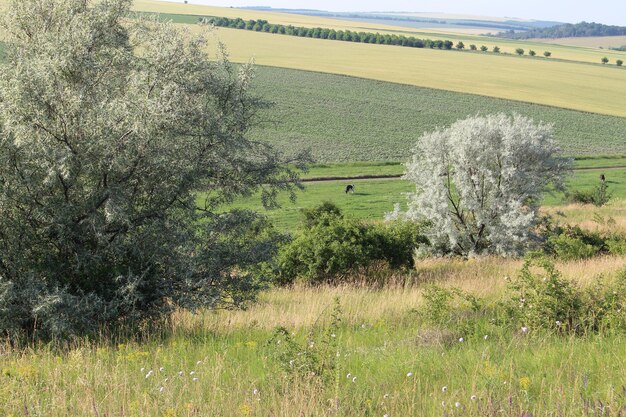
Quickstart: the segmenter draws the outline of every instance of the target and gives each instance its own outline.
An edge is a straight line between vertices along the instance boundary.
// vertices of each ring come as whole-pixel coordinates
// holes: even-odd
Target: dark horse
[[[349,183],[346,187],[345,192],[346,194],[350,192],[354,193],[354,185],[350,184]]]

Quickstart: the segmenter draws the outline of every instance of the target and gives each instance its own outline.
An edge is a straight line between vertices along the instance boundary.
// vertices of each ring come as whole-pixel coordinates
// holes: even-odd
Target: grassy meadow
[[[263,212],[260,196],[237,200],[231,207],[260,211],[269,218],[278,229],[292,231],[296,229],[302,220],[301,209],[312,208],[324,201],[329,201],[335,204],[349,216],[378,223],[384,219],[385,214],[393,210],[394,204],[399,203],[404,207],[406,200],[404,194],[415,190],[410,182],[399,179],[345,179],[339,180],[312,182],[305,183],[305,191],[298,194],[297,201],[293,203],[285,196],[279,199],[281,208]],[[626,200],[626,167],[607,170],[594,170],[576,171],[568,181],[568,189],[573,190],[592,190],[599,182],[598,176],[602,173],[606,174],[609,191],[613,193],[613,200],[608,207],[622,207]],[[565,197],[561,192],[545,195],[544,206],[557,208],[566,203]],[[587,213],[587,220],[592,220],[596,207],[589,206],[578,206]],[[348,183],[355,184],[355,193],[345,194],[345,188]],[[348,165],[350,172],[359,172],[361,164]],[[381,173],[386,169],[397,168],[397,165],[382,165]],[[323,168],[314,169],[314,173],[324,172]],[[202,194],[197,200],[202,205]],[[567,222],[567,216],[559,220]],[[347,172],[339,170],[335,168],[335,172]],[[370,166],[375,168],[380,165]]]
[[[469,334],[425,326],[419,317],[426,282],[436,282],[444,286],[457,287],[492,301],[505,290],[504,276],[516,274],[521,262],[485,258],[477,261],[428,262],[382,287],[363,285],[304,287],[268,290],[247,311],[179,312],[161,330],[139,334],[133,339],[106,338],[102,341],[78,341],[62,349],[47,345],[19,349],[7,344],[0,345],[0,416],[90,415],[95,416],[268,416],[321,415],[364,416],[477,416],[494,415],[517,416],[619,416],[626,406],[623,384],[626,373],[626,340],[622,334],[605,334],[574,337],[544,334],[538,331],[506,331],[493,324],[490,317],[481,318],[479,328]],[[597,275],[611,276],[626,264],[625,256],[557,264],[565,277],[587,287]],[[307,358],[323,359],[331,371],[322,378],[303,371]],[[276,326],[282,326],[301,350],[291,352],[274,337]],[[339,300],[339,310],[334,310],[334,298]]]

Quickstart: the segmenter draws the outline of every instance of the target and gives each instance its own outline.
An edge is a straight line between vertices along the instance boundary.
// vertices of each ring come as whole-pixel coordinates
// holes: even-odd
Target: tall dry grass
[[[415,270],[405,275],[394,275],[384,286],[371,286],[364,281],[355,284],[331,286],[325,285],[314,287],[299,284],[291,288],[279,288],[270,290],[262,294],[258,302],[246,310],[193,313],[179,312],[172,319],[173,329],[211,328],[221,331],[239,329],[253,325],[263,329],[271,329],[277,326],[299,328],[312,326],[325,311],[332,306],[333,298],[340,297],[343,307],[344,321],[353,324],[377,322],[382,317],[393,320],[402,320],[408,310],[416,308],[420,305],[425,285],[433,283],[447,287],[456,287],[479,296],[488,298],[499,296],[506,286],[504,277],[516,275],[524,261],[486,257],[467,261],[450,259],[427,260],[420,263]],[[556,262],[556,266],[563,276],[583,286],[591,284],[596,278],[613,274],[626,266],[626,256],[604,256],[580,261]]]

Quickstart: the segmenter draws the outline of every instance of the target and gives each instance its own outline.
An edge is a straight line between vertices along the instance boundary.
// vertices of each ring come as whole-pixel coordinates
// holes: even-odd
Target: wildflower
[[[447,392],[448,389],[447,386],[443,386],[445,387],[442,387],[442,391],[443,393]]]
[[[191,375],[195,375],[196,372],[195,371],[191,371],[190,374]]]
[[[408,372],[406,376],[409,378],[410,378],[414,375],[413,374],[412,372]]]
[[[145,370],[146,369],[142,367],[140,370],[141,373],[142,371],[142,374]]]
[[[191,380],[194,381],[198,381],[198,379],[199,378],[195,377]]]
[[[389,398],[389,394],[387,393],[385,394],[384,394],[383,398],[385,399]]]
[[[159,390],[160,394],[161,393],[164,391],[164,387],[162,385]]]
[[[178,372],[179,376],[183,376],[184,372],[183,374],[183,371],[180,371]]]
[[[312,348],[314,347],[314,342],[310,342],[309,347]]]
[[[388,414],[384,414],[383,417],[389,417],[389,415]]]
[[[362,329],[365,329],[366,327],[365,323],[364,325],[363,323],[361,326]]]
[[[259,394],[258,388],[257,390],[256,387],[253,391],[253,395],[255,395],[255,396]]]
[[[293,359],[289,361],[289,365],[292,366],[293,366],[295,361]]]
[[[441,403],[442,407],[445,407],[445,401],[442,401]]]
[[[347,379],[350,379],[352,377],[351,373],[348,373],[346,376]]]
[[[455,402],[455,407],[458,408],[462,405],[461,404],[460,402]]]
[[[335,338],[336,336],[334,333],[330,335],[332,338]]]
[[[488,335],[485,335],[484,338],[484,340],[487,340],[488,339]]]
[[[199,361],[196,362],[196,365],[199,365],[203,362],[199,360]]]
[[[524,390],[528,390],[529,386],[531,385],[531,381],[529,377],[525,376],[524,376],[519,379],[519,383],[522,389]]]
[[[159,370],[161,372],[162,372],[166,369],[164,367],[160,367]]]
[[[151,369],[146,375],[145,377],[146,379],[150,377],[151,375],[152,377],[153,372]]]
[[[522,333],[524,333],[524,334],[528,332],[528,327],[524,326],[521,328]]]
[[[357,376],[353,377],[352,382],[355,383],[357,378],[355,377]]]
[[[561,323],[558,319],[556,322],[556,326],[561,326]]]
[[[459,341],[461,344],[464,340],[464,339],[462,336],[460,339],[459,337]]]
[[[477,396],[475,395],[473,395],[470,397],[471,401],[475,401],[477,400]]]

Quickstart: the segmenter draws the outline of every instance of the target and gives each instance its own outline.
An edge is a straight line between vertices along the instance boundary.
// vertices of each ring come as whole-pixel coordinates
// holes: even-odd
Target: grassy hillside
[[[531,117],[536,120],[554,124],[555,135],[568,155],[626,154],[626,118],[613,117],[485,97],[328,74],[264,67],[258,67],[253,91],[276,104],[273,108],[260,116],[264,123],[253,132],[256,138],[270,141],[285,151],[311,148],[316,159],[320,162],[406,160],[409,151],[422,133],[478,113],[515,112]]]

